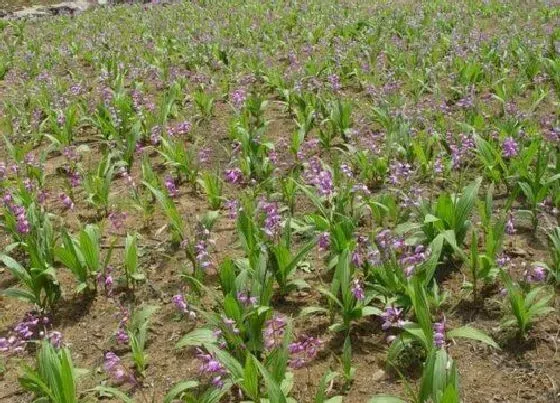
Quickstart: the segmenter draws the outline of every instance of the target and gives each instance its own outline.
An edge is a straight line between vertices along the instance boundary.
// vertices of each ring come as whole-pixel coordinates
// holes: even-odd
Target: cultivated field
[[[558,289],[560,276],[560,4],[553,1],[522,1],[200,0],[174,4],[128,5],[93,8],[81,14],[26,21],[0,20],[0,322],[0,401],[67,403],[104,400],[130,402],[437,402],[556,402],[560,397],[560,323]]]

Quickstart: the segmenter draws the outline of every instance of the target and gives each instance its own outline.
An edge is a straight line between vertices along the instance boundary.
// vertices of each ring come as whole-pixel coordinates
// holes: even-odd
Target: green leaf
[[[383,313],[379,308],[372,306],[364,306],[366,307],[362,307],[362,316],[367,316],[374,315],[378,316],[382,314]]]
[[[90,271],[95,272],[99,271],[99,256],[100,252],[99,243],[99,230],[96,226],[88,225],[84,230],[80,231],[79,238],[80,248],[85,260],[86,264]]]
[[[489,336],[483,332],[477,329],[467,325],[465,325],[454,329],[446,333],[449,338],[454,338],[458,337],[462,338],[466,338],[482,342],[491,346],[499,350],[499,345]]]
[[[13,276],[17,278],[21,281],[25,281],[31,278],[30,277],[26,270],[19,263],[9,256],[5,255],[0,255],[0,259],[5,266],[9,269]]]
[[[94,391],[102,393],[107,394],[114,397],[119,399],[124,403],[135,403],[134,399],[128,397],[125,393],[118,389],[117,388],[101,386],[98,386],[94,388],[89,390],[90,391]]]
[[[181,348],[187,346],[200,346],[208,344],[216,343],[216,337],[213,332],[213,331],[209,329],[200,328],[194,330],[186,335],[176,344],[176,348]]]
[[[303,316],[310,315],[318,313],[325,314],[329,312],[330,311],[326,308],[317,306],[307,306],[309,307],[304,307],[300,312],[299,316]]]
[[[380,395],[374,397],[370,399],[368,403],[406,403],[406,401],[397,397],[391,396]]]
[[[19,288],[9,288],[4,290],[0,290],[0,295],[6,296],[8,297],[15,298],[27,301],[31,303],[40,305],[40,301],[37,299],[33,293]]]
[[[125,267],[128,275],[134,276],[137,272],[138,263],[137,234],[132,235],[127,233],[125,244]]]
[[[270,403],[286,403],[286,398],[283,393],[280,387],[265,367],[254,357],[253,358],[256,365],[264,379],[267,389],[267,393]]]
[[[253,401],[257,401],[259,397],[259,385],[258,370],[255,364],[251,354],[247,354],[245,364],[244,373],[242,386],[245,392]]]
[[[199,383],[198,381],[183,381],[178,383],[165,395],[163,403],[171,403],[174,399],[187,390],[193,389],[198,387]]]

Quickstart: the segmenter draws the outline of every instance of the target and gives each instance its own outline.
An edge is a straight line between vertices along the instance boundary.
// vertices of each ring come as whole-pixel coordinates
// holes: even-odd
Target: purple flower
[[[209,251],[210,241],[202,239],[195,244],[194,248],[195,254],[195,258],[198,263],[203,269],[207,269],[213,267],[213,263],[211,259]]]
[[[367,186],[367,185],[360,183],[353,185],[352,189],[351,190],[352,193],[362,193],[366,195],[372,194]]]
[[[222,316],[222,321],[234,334],[238,334],[239,333],[239,329],[237,328],[235,320],[231,319],[226,316]]]
[[[239,168],[233,168],[225,171],[225,178],[226,182],[233,184],[240,184],[243,178],[243,174]]]
[[[175,305],[176,309],[181,313],[183,314],[187,314],[191,319],[195,319],[196,318],[196,314],[194,311],[190,310],[188,305],[185,300],[183,295],[179,294],[173,296],[172,300]]]
[[[411,166],[407,163],[395,162],[390,163],[390,174],[388,180],[390,184],[395,185],[401,184],[404,182],[408,182],[412,174]]]
[[[70,172],[69,174],[69,178],[70,184],[73,188],[79,186],[81,182],[81,177],[79,173],[77,172]]]
[[[334,189],[333,179],[331,171],[324,170],[319,173],[316,178],[316,185],[318,189],[320,194],[324,196],[329,196],[333,193]]]
[[[467,134],[462,134],[460,140],[460,144],[457,144],[451,136],[449,133],[447,137],[447,141],[450,145],[450,148],[452,153],[451,157],[452,161],[452,166],[455,170],[462,166],[463,162],[470,156],[476,145],[472,136]]]
[[[70,197],[66,194],[64,193],[60,193],[59,196],[60,201],[61,201],[65,209],[69,210],[73,210],[74,208],[74,204]]]
[[[25,190],[28,192],[33,192],[34,188],[32,180],[29,178],[25,178],[24,183]]]
[[[545,268],[541,266],[537,265],[533,267],[531,271],[527,270],[526,270],[524,274],[525,278],[526,281],[530,283],[541,282],[545,280],[547,276],[547,272]]]
[[[353,175],[352,171],[348,164],[344,163],[340,165],[340,169],[342,173],[346,175],[348,177],[352,177]]]
[[[298,369],[302,368],[305,364],[309,362],[315,358],[319,349],[322,344],[321,340],[318,339],[311,336],[301,336],[297,342],[291,343],[288,346],[288,352],[290,353],[290,357],[288,361],[289,366],[294,369]]]
[[[281,230],[281,221],[282,217],[278,211],[277,204],[272,202],[260,201],[258,206],[259,210],[265,213],[264,226],[263,231],[271,238],[275,238]]]
[[[239,209],[240,209],[238,200],[233,199],[231,200],[226,201],[225,206],[228,210],[228,218],[232,219],[236,219],[238,215]]]
[[[119,344],[126,344],[129,342],[129,338],[128,334],[125,330],[121,328],[122,329],[118,329],[116,334],[115,337],[118,345]]]
[[[507,234],[512,235],[516,233],[515,226],[514,228],[514,223],[513,214],[510,212],[509,212],[505,227],[505,231]]]
[[[23,319],[12,328],[5,337],[0,337],[0,352],[11,354],[18,354],[24,352],[26,344],[38,340],[43,339],[49,341],[55,348],[59,348],[62,343],[62,333],[50,330],[51,321],[48,316],[33,312],[29,312],[24,315]]]
[[[211,154],[211,149],[209,148],[202,148],[201,150],[200,148],[198,155],[199,161],[201,164],[204,163],[208,162]]]
[[[169,175],[168,174],[165,178],[164,183],[165,186],[169,196],[171,197],[175,197],[176,196],[178,192],[174,179]]]
[[[105,269],[104,273],[99,272],[97,275],[97,279],[98,287],[106,289],[105,290],[105,292],[108,297],[112,294],[113,280],[111,274],[113,270],[112,266],[107,266]]]
[[[26,212],[24,206],[12,205],[12,211],[16,217],[16,231],[22,234],[26,234],[30,232],[31,228],[30,224],[26,217]]]
[[[498,266],[498,267],[502,268],[506,266],[510,263],[510,257],[504,254],[502,254],[497,258],[496,262]]]
[[[239,88],[231,93],[230,96],[233,105],[235,109],[239,110],[242,108],[247,96],[245,89],[241,88]]]
[[[123,226],[127,217],[127,216],[126,212],[119,212],[113,211],[109,213],[108,218],[114,230],[119,231]]]
[[[538,282],[544,281],[546,278],[546,270],[544,267],[540,266],[535,266],[533,269],[533,279]]]
[[[353,295],[358,301],[362,301],[365,297],[363,288],[360,280],[358,279],[354,279],[352,283],[351,290],[351,291]]]
[[[386,308],[384,312],[381,315],[381,317],[384,321],[382,325],[382,330],[386,331],[387,330],[392,327],[402,327],[405,323],[403,319],[404,312],[402,308],[398,308],[391,306]]]
[[[319,248],[320,250],[325,251],[329,249],[330,245],[330,233],[328,232],[325,232],[321,233],[318,240]]]
[[[332,88],[334,92],[337,92],[342,88],[339,76],[335,74],[331,74],[328,78],[329,81]]]
[[[192,125],[189,121],[185,121],[175,126],[173,130],[173,134],[178,135],[184,135],[188,134],[191,130],[192,129]]]
[[[152,145],[156,145],[160,143],[162,130],[161,126],[154,126],[153,128],[152,126],[150,138]]]
[[[248,306],[253,306],[257,304],[257,298],[249,295],[246,293],[238,292],[237,294],[237,298],[239,302],[243,305]]]
[[[436,348],[440,349],[444,347],[445,343],[445,323],[443,322],[437,322],[433,324],[434,338],[434,344]]]
[[[439,157],[435,158],[433,170],[434,168],[434,173],[438,174],[442,173],[444,169],[442,157],[437,156]]]
[[[223,385],[223,377],[228,374],[224,367],[213,355],[206,353],[199,349],[198,348],[196,356],[199,361],[201,361],[200,372],[211,376],[211,383],[216,387],[221,388]]]
[[[282,316],[276,315],[265,323],[265,327],[263,332],[264,342],[265,347],[267,351],[270,351],[281,345],[283,341],[283,337],[285,332],[285,328],[287,324],[286,319]]]
[[[121,362],[120,358],[116,354],[112,352],[107,352],[105,355],[104,369],[112,379],[115,383],[122,383],[129,382],[135,385],[136,381],[134,376],[127,371]]]
[[[502,146],[502,154],[505,158],[509,158],[514,157],[518,155],[519,149],[517,142],[511,137],[508,137],[504,139]]]

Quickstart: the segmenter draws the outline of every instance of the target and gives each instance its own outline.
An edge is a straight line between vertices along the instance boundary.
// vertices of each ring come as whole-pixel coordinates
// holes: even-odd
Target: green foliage
[[[214,174],[205,171],[197,181],[200,185],[206,194],[209,202],[210,210],[218,210],[221,208],[223,201],[222,191],[223,183],[218,173]]]
[[[471,226],[471,214],[476,202],[479,188],[481,184],[480,178],[464,188],[461,196],[444,193],[440,194],[434,204],[422,204],[420,208],[421,218],[419,225],[424,235],[428,242],[432,242],[440,233],[451,247],[461,247],[464,243],[467,232]]]
[[[24,371],[22,376],[19,380],[24,389],[30,391],[35,395],[36,401],[42,401],[56,403],[76,403],[80,401],[78,397],[77,388],[77,379],[81,371],[74,367],[72,361],[70,351],[65,348],[57,351],[48,341],[43,341],[38,352],[35,367],[24,366]]]
[[[554,307],[550,306],[550,302],[554,294],[547,292],[545,287],[535,287],[526,291],[518,284],[513,282],[509,274],[502,270],[500,272],[501,278],[507,290],[507,298],[513,319],[504,319],[503,326],[517,325],[518,335],[521,337],[525,337],[527,333],[538,318],[554,311]]]
[[[87,201],[99,211],[103,211],[107,216],[108,210],[110,193],[112,180],[115,170],[115,164],[112,160],[113,156],[108,152],[99,162],[96,169],[91,172],[82,172],[83,184],[88,196]]]
[[[1,291],[0,295],[17,298],[38,306],[44,309],[48,308],[52,309],[62,294],[59,283],[56,277],[56,273],[53,267],[34,267],[26,269],[14,259],[6,255],[0,255],[0,259],[13,276],[20,284],[21,288],[10,287]]]
[[[125,276],[126,276],[127,284],[131,283],[133,284],[137,281],[143,281],[145,277],[144,273],[140,272],[139,268],[138,257],[138,235],[136,232],[134,235],[128,234],[125,241],[124,260]]]
[[[77,290],[80,292],[90,287],[90,280],[101,270],[100,243],[100,235],[99,228],[94,225],[90,224],[81,230],[76,238],[71,237],[65,229],[61,230],[62,246],[54,248],[54,254],[57,260],[74,274],[79,284]]]
[[[148,356],[145,351],[148,339],[149,321],[150,317],[155,313],[158,308],[155,306],[151,306],[147,305],[139,309],[135,309],[130,321],[127,325],[127,331],[129,338],[129,344],[132,350],[132,356],[136,369],[139,374],[144,375],[147,366]]]

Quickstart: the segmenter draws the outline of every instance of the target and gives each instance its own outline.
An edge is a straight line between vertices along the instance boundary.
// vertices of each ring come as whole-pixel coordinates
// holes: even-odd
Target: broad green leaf
[[[176,384],[165,396],[163,402],[166,403],[170,403],[184,392],[188,390],[193,389],[198,387],[199,383],[198,381],[183,381]]]
[[[449,338],[457,338],[457,337],[470,339],[482,342],[491,346],[499,350],[499,345],[489,336],[483,332],[477,329],[467,325],[465,325],[454,329],[446,333]]]
[[[209,329],[200,328],[194,330],[186,335],[176,344],[176,348],[181,348],[187,346],[200,346],[208,344],[216,343],[216,337],[213,332],[213,331]]]

